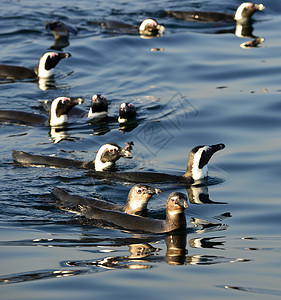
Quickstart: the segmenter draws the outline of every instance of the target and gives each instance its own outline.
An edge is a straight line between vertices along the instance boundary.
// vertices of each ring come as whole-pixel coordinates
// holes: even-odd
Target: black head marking
[[[54,68],[58,64],[61,59],[70,57],[72,55],[69,53],[58,53],[54,52],[52,53],[51,53],[47,56],[44,67],[46,68],[44,69],[48,71]],[[43,54],[42,58],[44,56]]]
[[[55,111],[58,118],[62,115],[67,115],[73,106],[80,104],[84,102],[84,99],[80,97],[74,98],[70,98],[64,97],[58,101],[57,106]]]
[[[94,95],[92,98],[91,104],[92,112],[94,113],[103,112],[107,112],[108,110],[108,103],[106,97],[103,96],[99,94],[98,95]]]
[[[100,157],[101,162],[104,163],[111,162],[115,162],[122,157],[129,156],[130,154],[130,152],[122,148],[116,144],[112,143],[111,143],[103,152]]]
[[[119,112],[119,118],[122,119],[127,119],[125,120],[131,119],[136,117],[136,109],[134,105],[130,103],[123,103],[120,105]]]
[[[216,145],[208,146],[207,148],[202,151],[202,154],[199,163],[199,168],[201,169],[206,165],[207,165],[213,154],[218,151],[225,148],[225,145],[223,144],[218,144]]]

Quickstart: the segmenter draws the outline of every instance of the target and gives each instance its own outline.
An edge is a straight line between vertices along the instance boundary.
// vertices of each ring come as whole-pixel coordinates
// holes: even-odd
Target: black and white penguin
[[[222,13],[218,12],[214,12],[192,11],[165,11],[163,15],[173,17],[180,19],[188,21],[207,22],[235,22],[244,23],[249,21],[251,17],[256,11],[260,11],[265,9],[265,6],[262,4],[254,4],[249,2],[245,2],[240,5],[237,9],[235,15]]]
[[[136,107],[131,103],[125,103],[125,102],[120,105],[119,112],[118,122],[121,124],[123,124],[128,122],[132,122],[136,120]]]
[[[103,171],[108,168],[112,167],[116,161],[123,157],[130,157],[131,153],[129,150],[122,148],[116,144],[112,143],[109,143],[102,146],[97,152],[96,157],[94,161],[85,162],[83,161],[70,159],[51,156],[34,155],[22,151],[18,151],[12,150],[13,161],[17,164],[36,166],[45,166],[63,168],[73,168],[93,170],[99,171]]]
[[[108,172],[104,173],[94,172],[88,172],[88,175],[97,178],[104,178],[111,179],[119,181],[131,182],[144,183],[162,183],[173,182],[182,183],[187,185],[191,185],[197,181],[202,180],[208,176],[208,163],[214,153],[225,148],[225,144],[215,144],[217,145],[205,146],[199,146],[195,147],[190,151],[188,159],[187,167],[186,171],[184,175],[173,175],[164,173],[152,172]]]
[[[54,73],[54,69],[61,59],[70,57],[72,55],[69,53],[45,52],[41,57],[36,68],[35,69],[18,66],[6,65],[0,65],[0,78],[2,79],[19,80],[24,79],[47,78],[51,77]]]
[[[6,110],[0,110],[0,122],[5,122],[18,124],[25,125],[42,125],[59,126],[67,123],[68,119],[68,114],[71,109],[76,105],[84,103],[84,99],[80,97],[71,97],[73,98],[65,97],[58,97],[52,101],[51,108],[49,114],[49,119],[47,116],[30,113],[20,111]]]
[[[173,231],[178,230],[182,230],[186,228],[186,219],[184,210],[188,207],[187,201],[187,197],[185,194],[178,192],[174,192],[169,195],[166,204],[166,220],[153,219],[129,214],[122,212],[86,206],[81,207],[81,215],[88,219],[94,226],[96,221],[101,221],[107,225],[102,225],[103,227],[112,226],[125,230],[146,232],[153,233],[164,233]]]
[[[106,117],[108,113],[108,102],[106,97],[102,95],[98,94],[92,96],[91,105],[91,106],[87,115],[88,119],[102,119]]]
[[[99,23],[104,28],[118,32],[131,34],[135,34],[139,33],[142,36],[147,36],[151,37],[156,36],[161,36],[164,34],[165,28],[164,26],[158,23],[155,19],[149,18],[147,19],[146,19],[141,23],[139,27],[125,23],[117,21],[111,20],[103,20],[103,21]]]
[[[82,208],[89,207],[99,208],[104,209],[123,212],[130,214],[136,214],[138,215],[146,213],[147,209],[147,205],[152,196],[156,194],[160,194],[162,190],[145,185],[142,185],[138,184],[138,185],[133,186],[129,192],[125,206],[118,205],[111,202],[106,201],[93,198],[85,197],[78,195],[70,194],[63,189],[54,186],[52,193],[56,197],[58,207],[61,209],[73,212],[81,215]]]
[[[155,19],[150,18],[144,20],[139,27],[139,31],[140,35],[145,36],[160,36],[164,34],[165,28],[164,26],[158,23]]]

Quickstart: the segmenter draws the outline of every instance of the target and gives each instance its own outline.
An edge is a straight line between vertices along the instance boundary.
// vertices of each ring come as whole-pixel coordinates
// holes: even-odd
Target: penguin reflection
[[[69,25],[57,20],[58,21],[51,21],[53,22],[46,21],[45,25],[46,29],[50,30],[53,33],[54,37],[54,44],[49,48],[56,50],[61,50],[66,47],[69,46],[69,37],[70,33],[74,35],[77,35],[78,31],[73,27]]]

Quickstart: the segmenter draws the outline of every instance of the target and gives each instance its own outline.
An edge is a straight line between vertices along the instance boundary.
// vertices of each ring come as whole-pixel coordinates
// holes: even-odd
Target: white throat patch
[[[94,119],[105,118],[107,116],[107,112],[94,112],[93,114],[92,109],[91,107],[88,113],[88,118],[90,119]]]
[[[51,105],[50,114],[50,125],[53,126],[61,125],[68,122],[67,121],[68,119],[66,114],[62,115],[59,117],[56,116],[56,109],[59,101],[65,101],[63,100],[68,99],[70,98],[63,97],[59,97],[55,99],[54,99]]]
[[[199,164],[203,151],[209,150],[207,149],[210,147],[206,146],[201,148],[195,153],[192,166],[192,176],[194,180],[197,180],[205,178],[208,174],[208,169],[207,164],[201,169],[199,168]]]
[[[95,159],[95,170],[98,171],[102,171],[107,168],[113,165],[113,162],[107,162],[103,163],[101,160],[101,157],[104,152],[104,151],[112,149],[118,150],[118,148],[117,147],[110,144],[105,144],[99,149]]]
[[[49,56],[53,56],[58,55],[57,53],[53,52],[48,52],[44,54],[43,55],[40,59],[38,66],[38,77],[43,78],[48,78],[53,75],[54,71],[54,68],[50,69],[51,70],[46,70],[45,67],[45,63],[47,59]]]
[[[246,2],[244,3],[243,3],[237,8],[234,19],[236,20],[240,20],[244,19],[242,17],[242,13],[245,7],[252,5],[252,3]]]

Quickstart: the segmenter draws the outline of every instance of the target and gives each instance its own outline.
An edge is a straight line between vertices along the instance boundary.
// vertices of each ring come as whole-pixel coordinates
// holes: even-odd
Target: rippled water
[[[215,10],[230,13],[239,5],[239,1],[163,1],[138,2],[116,1],[57,1],[52,4],[24,1],[1,1],[0,44],[1,63],[35,66],[40,55],[53,45],[53,35],[45,29],[45,20],[60,19],[77,28],[79,33],[69,39],[70,45],[64,49],[72,54],[71,58],[61,61],[56,69],[55,81],[45,87],[29,81],[1,82],[0,108],[41,113],[38,100],[54,98],[60,96],[83,96],[86,100],[83,106],[88,108],[92,94],[103,93],[110,101],[110,115],[116,115],[120,104],[125,101],[134,103],[138,113],[138,126],[127,131],[121,130],[117,124],[101,127],[82,121],[73,122],[67,131],[68,139],[54,144],[47,128],[4,124],[0,126],[1,145],[0,168],[0,207],[1,299],[60,299],[95,298],[102,299],[131,297],[138,299],[158,297],[164,299],[208,299],[245,297],[252,299],[276,298],[281,296],[280,279],[281,220],[280,187],[281,142],[280,61],[280,2],[264,0],[266,10],[255,15],[253,34],[266,40],[259,47],[244,49],[239,45],[252,39],[234,36],[234,27],[229,24],[207,24],[186,22],[160,16],[163,9],[184,10]],[[128,141],[134,141],[134,160],[119,160],[117,165],[120,170],[145,170],[164,171],[179,174],[185,170],[188,151],[196,145],[225,143],[226,148],[213,156],[209,166],[210,185],[203,190],[213,202],[208,204],[195,204],[191,199],[186,213],[188,224],[187,232],[170,235],[143,235],[82,225],[72,214],[61,211],[49,204],[51,187],[58,186],[86,196],[94,196],[124,204],[129,188],[133,185],[99,181],[86,176],[83,171],[13,166],[11,154],[12,149],[71,158],[90,160],[99,146],[107,142],[115,142],[122,146]],[[164,37],[146,39],[134,35],[109,32],[92,22],[105,17],[137,25],[146,17],[154,17],[167,27]],[[149,207],[156,215],[164,213],[166,196],[172,191],[188,192],[184,186],[158,185],[164,192],[150,202]],[[145,249],[144,256],[138,256]],[[155,48],[163,51],[150,51]]]

